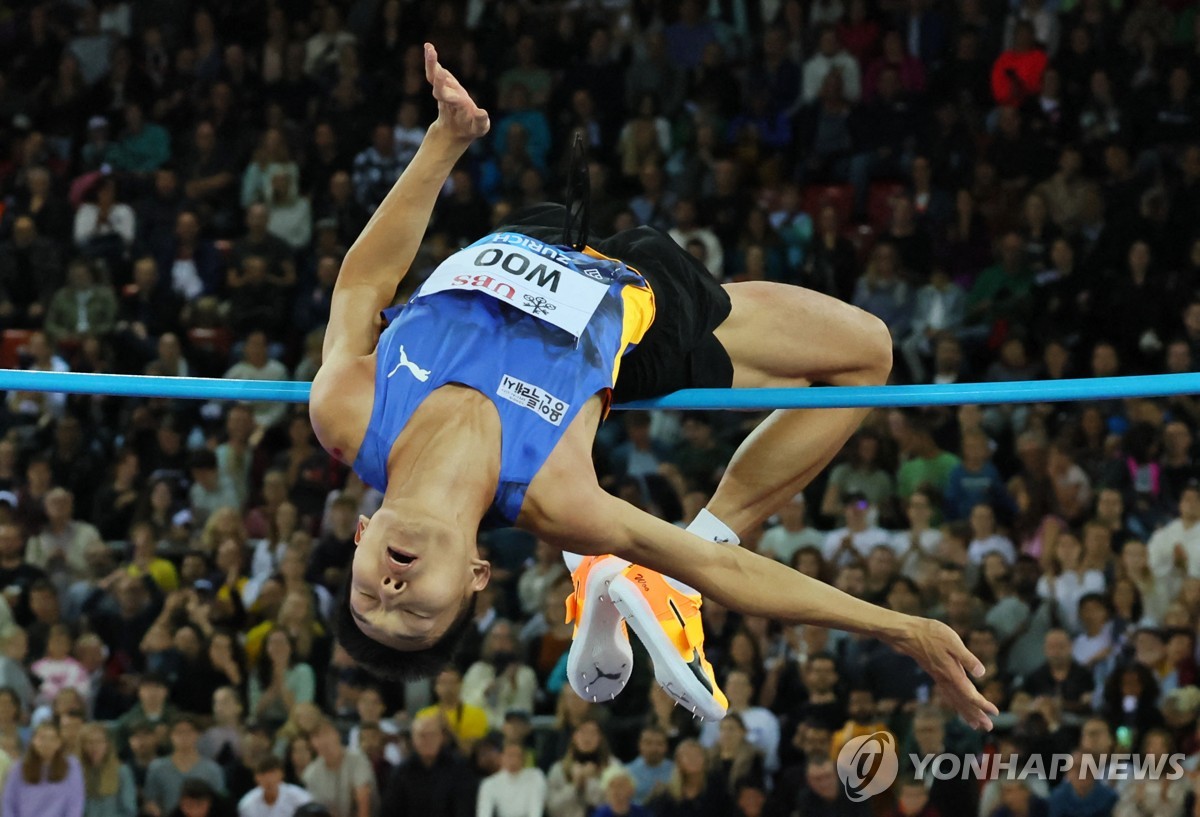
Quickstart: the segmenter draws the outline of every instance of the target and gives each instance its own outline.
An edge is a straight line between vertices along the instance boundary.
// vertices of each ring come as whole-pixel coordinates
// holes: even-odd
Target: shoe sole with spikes
[[[663,628],[645,596],[626,575],[613,578],[609,585],[609,596],[629,627],[634,631],[653,660],[656,681],[668,695],[695,717],[701,720],[720,720],[726,715],[726,706],[715,698],[712,682],[702,668],[699,652],[694,652],[692,662],[686,661],[671,638]]]
[[[633,653],[621,615],[609,596],[608,589],[611,581],[631,564],[609,555],[595,561],[583,576],[582,587],[577,582],[576,591],[579,608],[577,625],[567,660],[567,675],[572,688],[583,700],[595,702],[611,701],[624,689],[632,673]]]

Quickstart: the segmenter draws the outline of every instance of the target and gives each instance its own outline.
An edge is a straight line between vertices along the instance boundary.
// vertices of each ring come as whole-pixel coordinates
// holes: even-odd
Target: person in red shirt
[[[1028,97],[1040,93],[1048,59],[1046,53],[1037,45],[1032,24],[1027,21],[1020,21],[1015,28],[1012,48],[1002,52],[993,65],[991,82],[993,95],[998,105],[1017,107]]]

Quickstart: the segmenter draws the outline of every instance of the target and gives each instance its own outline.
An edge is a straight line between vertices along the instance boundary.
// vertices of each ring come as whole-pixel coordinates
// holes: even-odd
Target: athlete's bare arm
[[[989,729],[997,709],[978,692],[966,674],[984,670],[954,631],[941,622],[898,613],[870,604],[747,549],[709,542],[600,490],[592,467],[591,445],[600,415],[599,401],[594,399],[582,410],[530,486],[518,524],[560,549],[587,555],[612,554],[685,582],[726,607],[744,614],[817,625],[875,636],[916,660],[940,686],[948,700],[972,727]]]
[[[325,335],[324,360],[342,353],[361,355],[372,353],[376,340],[372,318],[391,303],[397,288],[416,255],[440,191],[452,169],[474,139],[484,136],[490,127],[487,113],[476,106],[456,78],[439,64],[434,46],[425,44],[425,69],[439,108],[439,116],[429,128],[413,160],[384,199],[346,255],[333,292],[329,330]]]
[[[453,168],[471,143],[488,132],[490,125],[488,114],[476,106],[457,79],[438,62],[437,52],[430,43],[425,45],[425,69],[440,111],[411,162],[380,205],[346,255],[334,288],[324,343],[322,367],[314,381],[310,410],[314,427],[324,447],[340,460],[349,460],[345,448],[359,444],[371,404],[362,400],[362,388],[373,379],[373,368],[361,360],[374,352],[378,334],[377,318],[380,311],[390,305],[419,248],[440,191]]]

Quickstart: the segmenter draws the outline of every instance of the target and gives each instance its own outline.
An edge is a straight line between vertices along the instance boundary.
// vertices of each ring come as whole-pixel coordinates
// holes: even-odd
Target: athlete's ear
[[[356,529],[353,540],[355,547],[360,544],[362,535],[365,532],[369,522],[369,518],[360,514],[358,518]]]
[[[470,566],[473,578],[471,584],[472,589],[478,592],[482,590],[488,585],[491,575],[491,566],[489,561],[475,558],[471,560]]]

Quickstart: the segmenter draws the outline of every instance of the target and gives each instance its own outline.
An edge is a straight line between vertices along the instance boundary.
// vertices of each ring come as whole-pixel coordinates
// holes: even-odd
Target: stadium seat
[[[0,367],[7,368],[18,368],[20,364],[20,355],[32,334],[32,330],[20,329],[6,329],[0,336]]]
[[[891,200],[894,196],[904,192],[906,186],[901,182],[884,181],[871,183],[868,196],[867,214],[869,223],[876,232],[883,232],[889,227],[891,215]]]
[[[839,222],[843,225],[850,223],[853,213],[854,190],[852,186],[847,184],[835,185],[808,185],[803,192],[803,209],[816,221],[820,208],[827,204],[833,205],[838,214]]]

